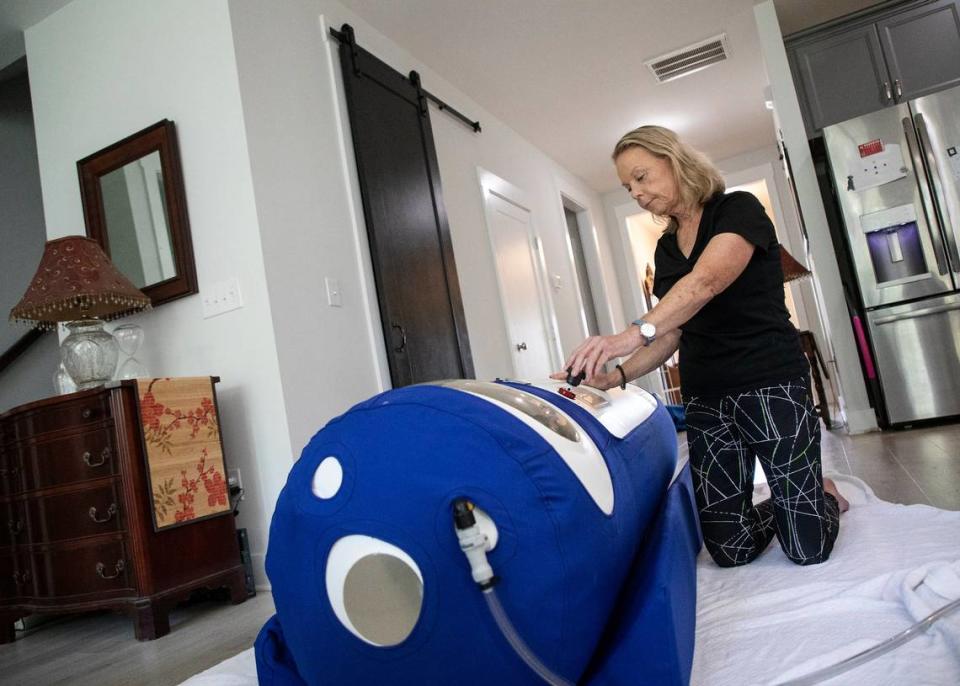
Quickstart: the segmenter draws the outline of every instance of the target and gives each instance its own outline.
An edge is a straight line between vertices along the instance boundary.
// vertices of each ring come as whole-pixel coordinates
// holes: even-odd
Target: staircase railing
[[[15,342],[4,352],[0,356],[0,374],[33,345],[37,341],[48,332],[38,329],[32,329]]]

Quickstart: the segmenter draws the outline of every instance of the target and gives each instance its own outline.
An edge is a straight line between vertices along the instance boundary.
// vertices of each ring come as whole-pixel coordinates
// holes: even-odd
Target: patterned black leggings
[[[685,404],[687,435],[692,473],[704,542],[712,558],[722,567],[747,564],[761,554],[776,533],[786,557],[800,565],[817,564],[828,559],[838,532],[839,518],[838,502],[832,495],[824,493],[821,468],[819,420],[811,403],[808,383],[804,378],[721,398],[687,398]],[[759,459],[771,490],[771,498],[755,506],[752,502],[755,457]]]

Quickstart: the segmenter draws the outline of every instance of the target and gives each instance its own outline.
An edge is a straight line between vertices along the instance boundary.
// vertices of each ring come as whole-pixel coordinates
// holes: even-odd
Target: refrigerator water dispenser
[[[903,205],[860,216],[861,226],[866,236],[870,256],[878,287],[895,285],[929,276],[929,269],[924,252],[917,221],[916,211],[913,205]]]

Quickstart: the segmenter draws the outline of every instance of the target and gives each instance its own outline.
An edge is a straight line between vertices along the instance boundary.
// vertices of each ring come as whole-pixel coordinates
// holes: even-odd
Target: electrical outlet
[[[242,481],[240,471],[239,469],[229,469],[227,479],[228,485],[228,489],[238,488],[242,490]],[[243,500],[243,496],[241,496],[240,500]]]
[[[238,277],[232,277],[225,280],[213,283],[204,288],[202,295],[203,317],[209,318],[243,307],[242,295],[240,289]]]

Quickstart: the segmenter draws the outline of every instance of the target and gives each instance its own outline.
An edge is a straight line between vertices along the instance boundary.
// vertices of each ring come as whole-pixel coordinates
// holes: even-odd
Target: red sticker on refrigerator
[[[860,157],[862,158],[882,152],[884,149],[884,145],[881,139],[875,139],[873,140],[858,146]]]

